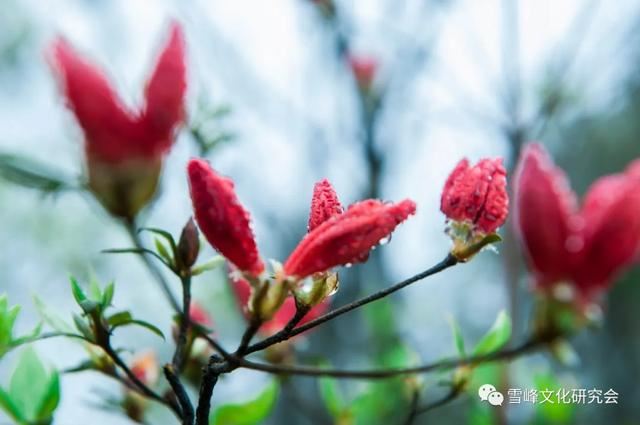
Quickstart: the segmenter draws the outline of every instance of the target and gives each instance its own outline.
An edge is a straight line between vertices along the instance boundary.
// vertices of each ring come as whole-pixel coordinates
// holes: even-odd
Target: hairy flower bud
[[[324,222],[307,234],[290,255],[284,266],[284,274],[301,279],[319,272],[324,272],[336,266],[358,263],[365,261],[368,257],[370,250],[391,234],[396,227],[410,216],[415,213],[416,207],[415,203],[409,199],[396,204],[385,203],[377,200],[365,200],[352,205],[342,214],[336,216]]]
[[[254,236],[250,226],[250,218],[249,214],[240,203],[235,193],[233,182],[229,179],[218,175],[209,165],[206,161],[199,159],[192,159],[187,166],[189,183],[195,218],[202,232],[213,247],[217,250],[240,270],[253,276],[259,276],[264,270],[264,264],[260,258]]]
[[[60,80],[68,106],[74,113],[84,133],[89,187],[95,196],[112,215],[131,219],[151,200],[156,190],[163,158],[174,142],[176,129],[181,124],[184,114],[184,98],[186,90],[186,70],[184,56],[184,40],[180,26],[174,23],[171,27],[169,38],[161,53],[145,89],[145,103],[140,111],[132,111],[124,105],[103,72],[84,59],[63,39],[56,40],[50,49],[50,60]]]
[[[311,204],[311,208],[308,223],[308,230],[309,232],[313,230],[321,224],[334,216],[338,215],[343,213],[343,208],[339,200],[335,191],[330,183],[327,179],[323,179],[315,184]]]

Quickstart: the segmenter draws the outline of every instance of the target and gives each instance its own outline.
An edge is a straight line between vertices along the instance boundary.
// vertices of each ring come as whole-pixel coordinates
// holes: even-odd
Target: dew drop
[[[347,263],[343,266],[346,268],[350,268],[354,265],[351,263]]]
[[[379,241],[379,245],[382,246],[388,244],[391,240],[391,235],[388,236],[383,238]]]
[[[584,245],[584,240],[582,237],[575,235],[570,235],[565,241],[565,249],[571,253],[575,253],[579,252],[583,249]]]

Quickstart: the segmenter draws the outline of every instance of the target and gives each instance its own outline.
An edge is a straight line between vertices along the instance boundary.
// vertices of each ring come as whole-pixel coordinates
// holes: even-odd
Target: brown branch
[[[434,266],[424,271],[385,289],[341,307],[331,311],[301,326],[290,329],[286,328],[267,338],[247,348],[245,354],[249,354],[258,351],[260,351],[272,345],[282,342],[346,313],[383,298],[418,281],[430,276],[438,273],[458,263],[459,262],[449,253],[443,260]]]
[[[165,376],[171,387],[178,401],[182,410],[182,425],[193,425],[194,417],[194,413],[193,406],[185,389],[179,378],[175,372],[172,365],[168,364],[163,367]]]

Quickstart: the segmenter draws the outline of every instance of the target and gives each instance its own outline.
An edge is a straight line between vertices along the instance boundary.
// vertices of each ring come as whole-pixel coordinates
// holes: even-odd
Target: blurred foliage
[[[58,372],[54,370],[48,371],[32,348],[28,347],[22,353],[11,377],[8,390],[0,389],[0,406],[18,425],[42,425],[51,423],[54,412],[58,405],[60,398],[60,384]]]
[[[279,385],[276,380],[272,380],[256,397],[243,403],[228,404],[224,404],[217,407],[212,414],[210,421],[210,425],[256,425],[262,423],[269,415],[274,407],[278,397],[279,391]]]

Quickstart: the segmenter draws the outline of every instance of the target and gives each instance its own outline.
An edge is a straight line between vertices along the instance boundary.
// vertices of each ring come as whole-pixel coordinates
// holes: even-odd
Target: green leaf
[[[274,380],[254,399],[242,404],[229,404],[221,406],[215,411],[210,421],[210,425],[255,425],[260,423],[267,418],[275,405],[279,391],[278,383]]]
[[[210,260],[204,263],[194,266],[192,270],[192,277],[200,274],[217,268],[224,264],[225,260],[223,257],[218,255],[214,257]]]
[[[169,252],[165,246],[158,238],[154,238],[154,242],[155,244],[156,250],[161,257],[164,258],[167,263],[172,264],[173,264],[174,261],[171,254]]]
[[[10,308],[9,309],[7,296],[5,295],[0,296],[0,358],[12,348],[13,332],[14,323],[21,308],[17,305]]]
[[[8,393],[7,393],[0,387],[0,408],[8,415],[18,423],[22,423],[26,421],[25,420],[22,414],[18,408],[15,404],[11,399]]]
[[[115,327],[123,325],[130,323],[133,318],[130,312],[128,311],[123,311],[114,314],[110,316],[107,320],[107,321],[111,326]]]
[[[87,296],[86,295],[75,278],[70,276],[70,280],[72,293],[77,304],[80,305],[83,301],[87,300]]]
[[[55,369],[50,375],[49,382],[44,393],[43,397],[40,401],[40,404],[36,416],[36,420],[46,420],[51,418],[60,401],[60,383],[59,374]]]
[[[473,354],[477,356],[490,354],[502,348],[509,340],[511,336],[512,327],[510,318],[505,311],[501,311],[498,315],[492,327],[476,346],[473,352]]]
[[[87,314],[91,314],[98,310],[100,308],[100,304],[92,300],[87,299],[79,303],[80,306],[83,311]]]
[[[466,357],[466,353],[464,339],[459,325],[455,319],[451,316],[449,320],[453,335],[455,347],[457,352],[460,357]]]
[[[573,423],[573,418],[575,413],[576,405],[569,403],[536,403],[536,414],[535,423],[540,425],[545,424],[549,424],[560,425]],[[554,395],[550,399],[557,400],[555,393],[564,387],[552,373],[548,372],[546,373],[539,373],[534,376],[534,382],[535,386],[538,391],[538,397],[543,398],[540,394],[543,391],[553,391]]]
[[[159,328],[152,324],[143,320],[135,319],[131,318],[130,316],[128,320],[123,317],[119,319],[121,323],[114,325],[112,329],[116,329],[118,327],[133,325],[137,325],[145,328],[149,330],[157,335],[163,339],[165,339],[163,332]],[[128,312],[123,312],[126,313]]]
[[[61,332],[65,332],[72,333],[74,330],[73,326],[62,319],[50,310],[38,296],[33,295],[34,304],[40,316],[44,322],[50,326],[55,330]]]
[[[105,288],[103,293],[102,296],[101,305],[102,303],[102,309],[104,310],[110,306],[111,306],[114,295],[115,289],[115,284],[114,282],[110,282]]]
[[[87,323],[85,319],[80,316],[76,314],[73,314],[73,319],[77,329],[88,341],[93,341],[94,337],[93,332],[90,327]]]
[[[52,193],[67,190],[77,189],[81,186],[78,182],[74,182],[60,172],[40,163],[30,159],[11,154],[4,153],[0,153],[0,177],[10,182],[26,187]]]
[[[38,357],[35,351],[31,347],[27,347],[23,352],[14,371],[9,384],[9,395],[18,410],[28,422],[34,422],[38,417],[40,407],[50,396],[51,388],[50,390],[52,376],[47,373],[43,364]]]
[[[139,232],[146,231],[156,234],[166,239],[170,246],[171,250],[171,252],[175,254],[176,250],[176,243],[172,235],[168,232],[162,229],[149,227],[144,227],[139,229]]]
[[[325,406],[332,417],[332,418],[337,419],[344,414],[345,406],[343,402],[344,398],[340,390],[337,380],[329,377],[323,377],[318,380],[319,392]]]
[[[98,280],[94,277],[89,280],[89,298],[93,301],[100,302],[102,298],[102,292],[99,285]]]

